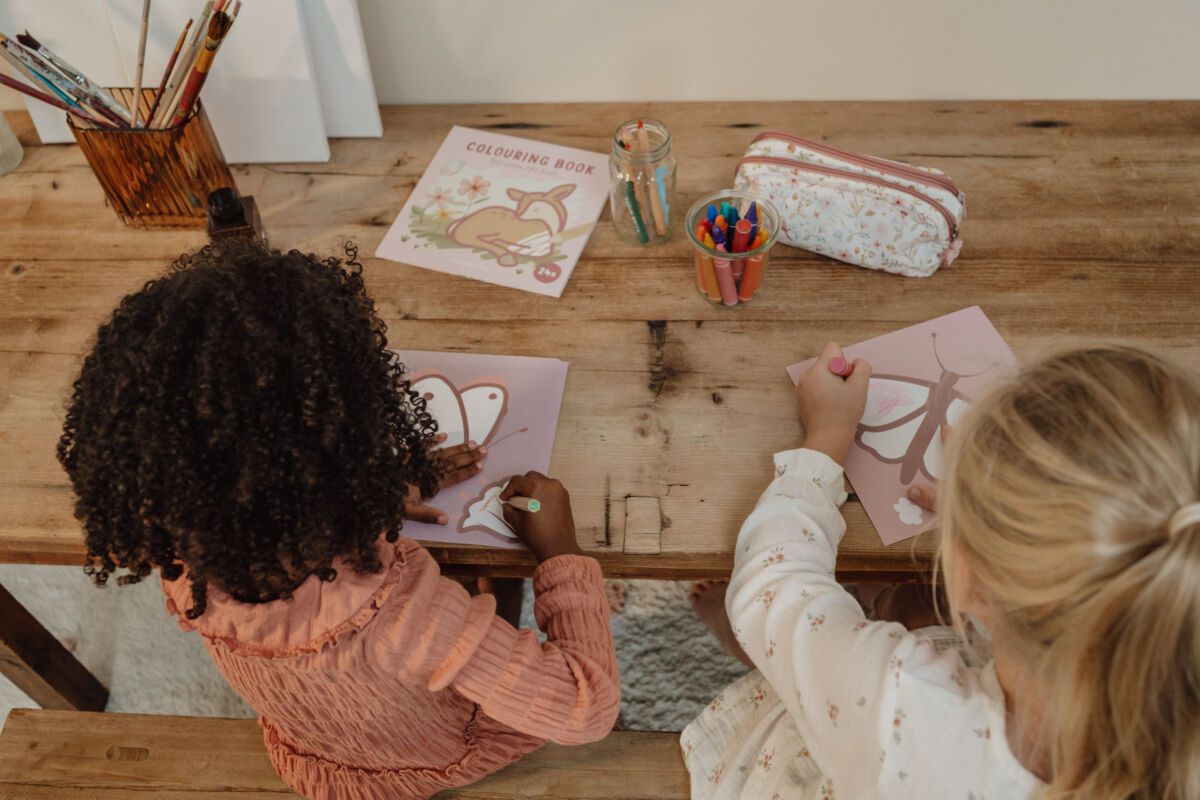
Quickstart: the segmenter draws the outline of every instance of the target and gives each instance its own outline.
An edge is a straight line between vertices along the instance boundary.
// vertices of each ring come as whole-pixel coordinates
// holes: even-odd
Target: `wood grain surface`
[[[571,362],[550,471],[570,489],[580,542],[613,576],[691,578],[727,575],[737,529],[771,476],[771,454],[803,439],[784,365],[812,355],[830,338],[848,344],[978,303],[1022,360],[1061,343],[1102,337],[1154,346],[1200,368],[1200,102],[977,102],[797,103],[558,104],[384,107],[384,138],[334,140],[329,164],[233,167],[240,191],[256,196],[272,245],[332,252],[344,241],[358,242],[367,280],[396,347],[559,357]],[[606,149],[613,126],[635,115],[655,116],[670,125],[679,161],[679,211],[706,192],[729,186],[738,156],[758,131],[777,128],[869,154],[944,169],[968,198],[963,253],[953,266],[924,279],[905,279],[840,264],[807,252],[777,246],[760,297],[744,308],[712,307],[698,296],[683,231],[659,247],[639,248],[620,242],[605,210],[561,299],[533,295],[370,257],[450,127],[457,123],[592,150]],[[37,147],[27,116],[8,115],[27,146],[25,162],[0,185],[0,561],[80,564],[83,546],[66,479],[54,458],[67,393],[92,335],[119,299],[159,273],[173,256],[205,241],[192,231],[133,231],[120,224],[76,146]],[[837,562],[842,578],[925,576],[936,544],[931,535],[885,548],[856,502],[845,507],[848,530]],[[527,575],[534,563],[523,553],[436,545],[430,549],[454,572]],[[659,540],[641,527],[654,500],[662,513]],[[628,499],[634,500],[640,530],[625,540]]]
[[[124,800],[134,797],[162,800],[206,800],[236,796],[240,800],[283,800],[297,797],[272,770],[257,720],[29,710],[12,710],[0,736],[0,796],[10,800],[59,800],[66,797],[93,800]],[[573,747],[549,744],[470,786],[446,790],[434,796],[440,800],[685,800],[690,792],[677,733],[616,731],[600,742]]]

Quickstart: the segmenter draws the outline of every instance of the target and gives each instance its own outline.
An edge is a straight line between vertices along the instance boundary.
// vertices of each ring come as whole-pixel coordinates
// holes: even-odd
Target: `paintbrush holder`
[[[75,139],[101,185],[109,202],[127,226],[139,228],[206,228],[206,198],[217,188],[236,186],[215,135],[199,101],[192,114],[180,124],[166,129],[128,129],[99,127],[67,116]],[[145,119],[153,102],[155,89],[143,89],[139,119]],[[109,89],[118,101],[128,105],[132,89]]]

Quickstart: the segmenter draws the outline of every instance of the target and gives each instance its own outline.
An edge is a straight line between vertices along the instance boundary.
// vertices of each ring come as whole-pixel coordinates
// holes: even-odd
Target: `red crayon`
[[[829,368],[832,373],[838,375],[844,379],[850,377],[854,369],[853,363],[849,363],[843,358],[839,356],[832,359],[829,363]]]
[[[750,230],[753,224],[748,220],[743,218],[735,224],[732,242],[731,253],[744,253],[750,249]],[[746,259],[736,259],[733,265],[734,278],[741,281],[746,268]]]

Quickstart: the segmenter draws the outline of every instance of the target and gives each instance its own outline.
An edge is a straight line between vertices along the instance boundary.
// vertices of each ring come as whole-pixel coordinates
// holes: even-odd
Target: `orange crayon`
[[[744,303],[750,301],[761,286],[768,254],[764,252],[746,260],[746,268],[741,281],[738,296],[739,301]],[[755,249],[765,244],[768,237],[766,229],[760,227],[751,250]]]
[[[697,250],[696,255],[698,286],[713,302],[718,302],[722,299],[713,262],[713,258]],[[701,240],[708,248],[715,249],[715,245],[711,236],[702,226],[698,226],[697,232],[697,239]]]

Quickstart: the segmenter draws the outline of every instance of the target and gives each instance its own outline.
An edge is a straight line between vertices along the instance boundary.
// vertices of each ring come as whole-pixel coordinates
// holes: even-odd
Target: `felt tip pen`
[[[841,377],[844,379],[850,377],[854,369],[853,363],[847,362],[844,358],[839,356],[830,360],[829,364],[829,368],[832,373]]]
[[[531,513],[535,513],[539,511],[541,507],[540,501],[536,499],[519,496],[514,496],[502,502],[517,509]]]

